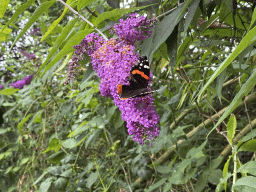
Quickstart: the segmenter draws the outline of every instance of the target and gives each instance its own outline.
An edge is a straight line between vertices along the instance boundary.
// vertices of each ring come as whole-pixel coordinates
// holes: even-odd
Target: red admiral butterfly
[[[121,100],[125,100],[123,99],[138,97],[147,95],[155,91],[150,91],[147,89],[149,78],[150,71],[149,67],[149,63],[146,56],[143,56],[139,58],[139,62],[135,65],[134,65],[130,71],[130,74],[129,85],[124,85],[118,84],[117,88],[118,94]]]

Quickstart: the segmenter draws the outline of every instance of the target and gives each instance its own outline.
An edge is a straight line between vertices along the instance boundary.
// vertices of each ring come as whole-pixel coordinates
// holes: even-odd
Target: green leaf
[[[73,46],[79,44],[85,37],[88,34],[93,30],[91,29],[87,29],[82,31],[81,31],[77,33],[73,36],[68,41],[63,48],[54,58],[45,68],[44,72],[40,75],[43,75],[58,61],[67,54],[74,51],[74,50]],[[44,66],[43,64],[38,71],[40,71]]]
[[[159,189],[159,187],[165,183],[168,178],[162,178],[162,179],[150,186],[148,190],[145,191],[148,192],[149,192],[157,188]]]
[[[220,181],[215,190],[215,192],[223,192],[222,186],[225,185],[225,190],[226,192],[226,187],[229,179],[232,175],[232,174],[228,172],[229,173],[227,173],[225,178],[220,178]]]
[[[69,62],[73,54],[74,53],[69,53],[66,57],[64,61],[63,61],[61,65],[54,73],[55,74],[62,70]]]
[[[184,28],[184,32],[186,32],[191,22],[194,17],[194,15],[198,7],[200,0],[193,0],[191,4],[190,5],[189,10],[188,8],[188,13],[185,20]]]
[[[233,188],[240,192],[255,192],[256,190],[256,177],[250,176],[246,176],[248,177],[244,177],[237,180],[236,182],[233,186]]]
[[[256,9],[254,8],[252,19],[250,25],[249,30],[251,28],[254,23],[256,19]]]
[[[6,69],[14,73],[17,73],[15,70],[10,67],[6,66],[5,67]]]
[[[16,18],[30,6],[34,3],[35,0],[29,0],[29,1],[17,8],[15,12],[6,24],[4,28],[3,28],[1,32],[5,29],[5,27],[9,25],[11,23],[16,20]]]
[[[115,9],[111,11],[105,12],[98,16],[95,22],[96,27],[97,26],[102,22],[108,19],[114,21],[118,19],[124,14],[132,12],[138,10],[143,9],[149,6],[153,6],[151,5],[153,4],[141,7],[130,8],[126,9],[127,8],[121,9]]]
[[[59,150],[61,146],[61,142],[60,144],[59,141],[57,138],[53,138],[50,142],[48,148],[44,151],[41,153],[45,153],[51,150],[53,150],[57,153]]]
[[[86,126],[87,122],[86,120],[84,121],[73,131],[67,136],[70,137],[74,137],[78,135],[82,132],[88,129],[88,126]]]
[[[233,61],[240,53],[250,45],[255,42],[256,39],[254,39],[256,32],[256,26],[251,30],[249,31],[239,44],[235,49],[221,64],[215,71],[213,75],[211,77],[207,82],[205,86],[201,89],[198,95],[198,103],[201,99],[203,94],[206,89],[217,76]]]
[[[208,133],[208,135],[224,120],[227,116],[233,112],[242,100],[243,96],[246,96],[251,90],[255,85],[256,83],[256,70],[255,70],[248,80],[247,80],[245,84],[243,84],[239,92],[238,92],[233,100],[225,111],[224,113],[219,120],[215,125],[212,130]]]
[[[41,110],[37,112],[34,117],[33,122],[36,123],[41,123],[42,121],[42,112],[44,111]]]
[[[50,0],[52,1],[48,1],[43,3],[37,7],[37,8],[32,15],[29,20],[26,24],[22,30],[15,39],[11,47],[12,50],[12,48],[15,44],[25,33],[38,18],[55,2],[55,0]]]
[[[232,144],[235,133],[236,127],[237,129],[237,124],[236,117],[233,115],[231,115],[228,122],[227,127],[227,136],[229,140],[230,143]]]
[[[199,153],[199,156],[201,155],[200,152],[201,153],[207,143],[207,140],[205,140],[200,146],[196,148],[197,147],[192,147],[186,155],[187,158],[196,158]]]
[[[86,98],[81,101],[84,105],[86,108],[87,106],[90,102],[93,97],[93,93],[88,93],[90,94],[86,96]]]
[[[85,0],[87,1],[83,0],[79,0],[77,6],[77,10],[80,11],[83,7],[87,6],[97,0]]]
[[[188,7],[190,4],[192,0],[188,0],[184,2],[185,4],[181,7],[183,7],[181,11],[180,11],[178,16],[175,18],[179,18],[182,14]],[[198,1],[198,3],[199,3],[199,2]]]
[[[7,37],[7,35],[3,33],[0,33],[0,42],[5,41]]]
[[[68,11],[70,10],[65,6],[64,11],[63,11],[61,16],[53,22],[44,35],[41,40],[41,42],[47,37],[60,22],[67,12]],[[69,4],[74,0],[67,0],[66,4],[70,5],[69,6],[73,8],[75,6],[74,4],[72,5]]]
[[[62,144],[62,146],[66,148],[70,148],[70,149],[76,146],[76,144],[77,144],[75,139],[73,138],[69,138],[65,140]]]
[[[225,178],[227,176],[228,172],[229,164],[232,157],[233,156],[229,156],[229,158],[226,162],[223,169],[223,178]],[[227,187],[227,182],[225,182],[224,185],[225,191]]]
[[[47,172],[45,172],[32,184],[35,185],[42,180],[45,175],[49,173]]]
[[[182,105],[186,98],[189,91],[191,87],[191,84],[187,84],[184,90],[183,89],[183,93],[179,103],[177,107],[178,110]]]
[[[65,178],[62,177],[58,178],[55,182],[54,180],[54,184],[53,182],[55,188],[59,190],[63,190],[61,191],[65,190],[66,185],[67,187],[68,180]]]
[[[159,47],[170,35],[173,31],[175,27],[178,23],[182,17],[182,15],[179,17],[177,17],[180,13],[184,5],[182,6],[180,6],[170,14],[167,16],[156,26],[155,33],[153,37],[151,45],[151,50],[148,52],[150,53],[149,58],[150,62],[152,60],[154,53]]]
[[[248,173],[252,175],[256,176],[256,161],[250,161],[240,167],[237,171],[243,173]]]
[[[81,139],[76,145],[77,146],[78,146],[82,143],[87,139],[88,135],[87,135]]]
[[[9,3],[9,0],[1,0],[0,3],[0,17],[1,19],[4,15]]]
[[[222,93],[222,89],[225,79],[226,74],[226,70],[227,69],[223,70],[217,79],[217,94],[221,104],[221,100],[222,95],[221,91]]]
[[[250,139],[254,137],[256,137],[256,129],[255,129],[250,132],[245,136],[241,138],[240,142],[244,142],[249,140]]]
[[[96,171],[95,173],[91,173],[87,179],[86,187],[89,188],[94,184],[94,181],[95,183],[98,178],[98,174]]]
[[[30,158],[28,157],[26,158],[22,158],[21,163],[20,161],[20,165],[22,165],[28,162]]]
[[[47,192],[51,185],[53,178],[51,177],[49,178],[48,178],[44,181],[41,183],[39,190],[41,192]]]
[[[9,131],[10,131],[10,128],[6,128],[4,129],[0,129],[0,134],[4,134]]]
[[[27,122],[31,115],[30,113],[29,115],[24,118],[18,125],[17,127],[19,131],[20,133],[25,122]]]
[[[18,91],[19,91],[19,89],[13,88],[7,88],[2,90],[1,89],[0,94],[7,95],[12,95]]]
[[[74,26],[77,21],[77,18],[70,20],[66,26],[62,29],[61,33],[56,40],[53,45],[53,46],[50,51],[46,59],[42,65],[43,66],[45,66],[56,52],[60,46],[65,40],[67,36],[70,32]]]
[[[245,143],[240,147],[238,151],[245,151],[256,152],[256,139],[252,140],[250,140]]]
[[[190,46],[192,42],[192,38],[191,37],[187,37],[179,47],[178,49],[177,58],[176,66],[181,62],[182,58],[183,57],[185,52],[189,46]]]
[[[72,169],[69,169],[67,170],[62,173],[61,174],[60,176],[68,178],[71,178],[72,176],[72,171],[73,173]],[[71,161],[72,159],[75,160],[75,158],[74,157],[70,157]]]
[[[209,172],[203,172],[197,180],[195,187],[195,192],[200,192],[204,190],[202,189],[204,189],[206,185]]]
[[[221,177],[222,179],[222,175],[223,175],[221,170],[219,169],[214,169],[216,170],[212,170],[209,175],[208,180],[211,184],[216,185],[219,183],[220,179]]]

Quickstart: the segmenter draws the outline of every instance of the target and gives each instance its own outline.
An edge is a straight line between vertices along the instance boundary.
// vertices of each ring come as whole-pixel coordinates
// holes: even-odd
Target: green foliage
[[[0,185],[2,191],[171,191],[256,191],[256,164],[255,157],[256,147],[255,85],[256,81],[255,62],[256,11],[252,9],[256,4],[248,1],[223,1],[178,0],[164,1],[136,1],[124,6],[121,1],[85,0],[67,0],[67,4],[81,15],[80,18],[59,1],[49,0],[36,1],[4,0],[0,2],[0,40],[1,44],[0,65],[0,85],[4,85],[4,89],[0,90]],[[161,131],[158,138],[142,146],[132,140],[128,133],[120,111],[110,98],[106,98],[100,95],[99,86],[100,81],[90,64],[90,58],[85,54],[86,59],[80,62],[81,66],[74,81],[67,85],[63,84],[67,76],[67,65],[73,54],[74,46],[80,43],[85,36],[99,28],[108,38],[112,37],[108,29],[121,18],[125,19],[127,14],[134,12],[157,17],[157,24],[151,36],[138,45],[139,55],[148,55],[151,62],[151,69],[154,74],[152,89],[164,88],[153,94],[155,108],[160,116],[159,124]],[[9,84],[31,74],[36,74],[31,84],[19,90],[8,86]],[[35,54],[36,59],[29,59],[20,53],[20,50]],[[95,27],[85,23],[81,16],[89,20]],[[32,33],[35,28],[41,28],[38,32]]]

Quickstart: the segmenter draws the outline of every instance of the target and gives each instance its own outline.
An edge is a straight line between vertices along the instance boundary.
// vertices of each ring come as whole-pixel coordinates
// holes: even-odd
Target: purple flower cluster
[[[89,34],[79,45],[74,47],[76,50],[74,60],[72,58],[72,63],[77,63],[82,57],[85,51],[91,57],[91,61],[93,68],[97,73],[101,80],[100,87],[100,91],[103,96],[112,97],[116,106],[118,106],[122,114],[123,120],[127,122],[127,126],[129,135],[132,135],[133,140],[138,142],[143,146],[144,141],[154,139],[154,136],[158,136],[160,131],[157,125],[159,118],[158,114],[155,112],[153,104],[153,98],[151,94],[144,97],[131,98],[124,100],[120,100],[117,91],[117,84],[129,85],[130,69],[139,61],[139,54],[135,50],[134,41],[143,40],[152,33],[148,30],[152,23],[148,21],[143,16],[136,18],[137,14],[133,14],[126,20],[121,20],[120,24],[115,25],[113,31],[120,37],[117,39],[113,39],[105,40],[94,33]],[[151,84],[153,75],[151,72],[150,75],[149,85]]]
[[[28,60],[35,59],[35,54],[33,53],[28,53],[24,50],[20,50],[21,54],[27,58]]]
[[[33,78],[33,75],[28,75],[30,76],[27,76],[24,78],[15,82],[10,83],[9,86],[13,86],[12,87],[21,89],[25,86],[23,85],[29,85],[31,82]]]
[[[154,19],[147,20],[147,17],[142,16],[138,17],[136,16],[139,14],[135,13],[130,15],[129,16],[126,20],[120,19],[120,23],[116,23],[114,26],[114,28],[110,28],[110,33],[116,33],[119,37],[121,39],[131,44],[134,44],[136,40],[137,41],[143,40],[148,37],[152,34],[152,31],[148,30],[153,27],[154,27],[155,21],[156,21],[154,17]]]
[[[4,87],[4,85],[0,85],[0,89],[3,89]]]

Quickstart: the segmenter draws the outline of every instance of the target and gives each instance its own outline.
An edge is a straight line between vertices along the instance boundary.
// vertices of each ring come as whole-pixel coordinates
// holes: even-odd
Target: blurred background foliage
[[[159,124],[161,130],[160,136],[151,142],[151,146],[146,143],[142,146],[131,139],[127,132],[125,124],[118,109],[110,98],[101,97],[98,87],[100,81],[91,67],[89,58],[81,62],[81,67],[74,81],[67,85],[62,84],[67,78],[68,63],[74,51],[73,46],[79,44],[82,39],[94,29],[58,1],[36,0],[21,1],[17,0],[0,0],[0,39],[1,43],[0,64],[1,84],[5,86],[0,92],[0,185],[2,191],[179,191],[256,191],[256,164],[255,160],[256,144],[255,86],[256,82],[255,61],[256,21],[255,1],[229,0],[140,0],[132,1],[108,0],[70,0],[66,2],[110,38],[108,26],[112,26],[121,18],[126,18],[129,13],[135,11],[150,18],[157,17],[157,24],[152,36],[138,45],[140,55],[147,55],[151,63],[151,69],[154,75],[152,88],[157,89],[162,86],[166,86],[165,90],[153,94],[155,107],[161,118]],[[34,81],[22,89],[8,88],[9,83],[19,80],[35,73]]]

